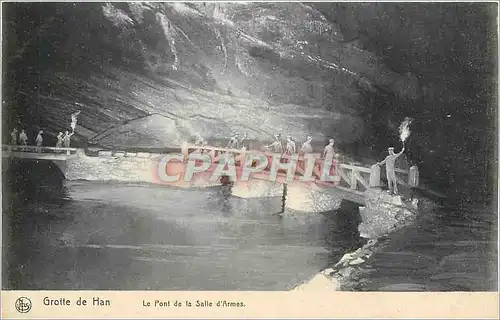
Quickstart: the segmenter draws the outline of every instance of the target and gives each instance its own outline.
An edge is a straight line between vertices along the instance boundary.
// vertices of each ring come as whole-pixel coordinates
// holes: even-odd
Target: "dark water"
[[[150,185],[140,185],[78,181],[63,181],[56,170],[46,163],[24,162],[11,164],[5,169],[4,202],[4,250],[3,281],[5,289],[111,289],[194,290],[285,290],[311,278],[314,274],[336,261],[346,252],[358,247],[356,211],[344,210],[322,215],[278,215],[281,205],[280,199],[258,199],[248,200],[225,196],[219,189],[183,190]]]
[[[3,224],[3,289],[95,289],[210,290],[286,290],[310,278],[319,271],[336,263],[343,254],[354,250],[363,244],[356,233],[359,220],[356,208],[345,205],[338,211],[320,215],[286,213],[280,216],[281,199],[257,199],[249,200],[227,197],[220,189],[182,190],[157,186],[77,181],[64,181],[57,170],[48,164],[25,161],[21,163],[4,163]],[[431,210],[423,210],[415,223],[380,240],[381,247],[360,269],[361,277],[354,277],[350,289],[358,291],[484,291],[497,290],[497,213],[492,207],[467,205],[462,207],[435,207]]]
[[[459,208],[455,207],[444,207],[422,212],[415,224],[400,230],[381,240],[382,247],[362,269],[362,277],[353,284],[354,290],[379,291],[498,291],[498,243],[497,234],[498,230],[496,209],[482,205],[467,205]]]

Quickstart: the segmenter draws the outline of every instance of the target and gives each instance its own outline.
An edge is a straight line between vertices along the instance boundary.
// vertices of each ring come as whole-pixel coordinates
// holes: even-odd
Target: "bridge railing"
[[[360,189],[364,189],[381,187],[381,179],[380,175],[381,167],[375,164],[370,167],[366,167],[353,163],[348,164],[340,162],[340,158],[333,158],[331,164],[333,167],[333,171],[335,178],[333,183],[340,189],[357,193],[363,193]],[[206,146],[198,146],[185,143],[181,146],[182,152],[186,160],[190,152],[197,151],[211,153],[212,161],[216,162],[222,154],[232,153],[237,161],[244,159],[246,154],[258,154],[267,156],[269,159],[276,155],[271,152],[241,149],[230,149],[218,147]],[[408,170],[395,168],[397,183],[406,187],[417,187],[419,183],[418,167],[413,166]],[[315,159],[313,170],[313,174],[316,178],[320,178],[323,172],[323,167],[325,164],[325,159],[318,153],[310,153]],[[305,164],[309,157],[301,155],[295,156],[298,164],[297,169],[298,174],[304,174],[305,170]],[[290,160],[290,156],[284,154],[280,159]],[[326,182],[330,184],[333,182]]]
[[[39,153],[63,153],[72,154],[76,153],[77,149],[75,148],[67,148],[45,147],[29,146],[15,145],[2,145],[2,151],[18,152]]]

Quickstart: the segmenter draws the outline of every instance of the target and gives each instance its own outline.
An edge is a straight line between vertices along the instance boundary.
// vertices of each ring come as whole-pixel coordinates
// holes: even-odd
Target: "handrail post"
[[[188,158],[189,154],[188,142],[187,144],[187,142],[183,142],[181,146],[181,153],[182,153],[184,158],[184,162],[186,162]]]
[[[417,187],[419,184],[419,175],[418,168],[417,166],[414,166],[410,167],[408,175],[408,184],[412,187]]]
[[[375,164],[371,166],[370,171],[370,177],[369,184],[370,188],[373,188],[380,187],[380,166],[376,164]]]
[[[337,186],[340,184],[341,178],[340,174],[341,158],[339,153],[336,153],[334,156],[334,162],[333,160],[334,168],[334,185]]]
[[[246,166],[246,148],[244,145],[241,149],[241,151],[240,156],[241,154],[240,166]]]
[[[352,190],[356,190],[357,186],[357,182],[356,173],[355,175],[356,171],[353,169],[351,169],[351,178],[350,187]]]

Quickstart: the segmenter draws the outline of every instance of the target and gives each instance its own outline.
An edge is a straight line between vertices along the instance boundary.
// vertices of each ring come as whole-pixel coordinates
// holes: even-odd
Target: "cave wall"
[[[371,141],[381,149],[390,139],[384,133],[383,127],[395,130],[399,119],[404,115],[411,117],[415,120],[412,126],[413,132],[408,142],[408,154],[420,166],[423,176],[432,177],[436,185],[453,195],[456,201],[482,201],[490,199],[496,193],[497,175],[497,44],[497,3],[412,3],[332,4],[314,4],[330,20],[336,23],[349,41],[353,41],[380,57],[386,66],[395,72],[408,75],[409,82],[400,84],[413,94],[404,97],[394,90],[382,88],[375,94],[367,94],[367,125],[374,134]]]

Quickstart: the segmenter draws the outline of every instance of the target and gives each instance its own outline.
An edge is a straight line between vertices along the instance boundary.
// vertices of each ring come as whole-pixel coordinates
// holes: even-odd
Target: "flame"
[[[77,121],[77,117],[80,113],[80,111],[77,112],[71,115],[71,127],[73,131],[75,130]]]
[[[401,141],[404,142],[410,135],[410,131],[409,127],[413,120],[413,119],[406,117],[404,121],[400,124],[399,128],[400,136]]]

